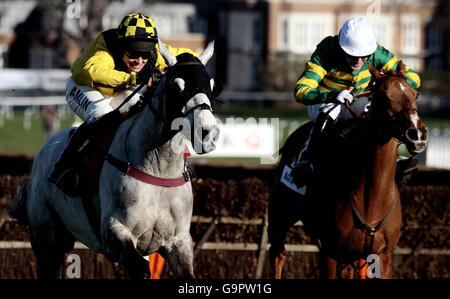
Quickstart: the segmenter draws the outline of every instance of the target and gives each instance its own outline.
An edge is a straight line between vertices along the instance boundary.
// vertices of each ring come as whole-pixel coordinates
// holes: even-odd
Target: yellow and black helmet
[[[133,13],[124,17],[121,22],[117,30],[119,39],[142,40],[147,40],[157,44],[157,37],[158,39],[157,30],[154,22],[151,18],[140,13]]]

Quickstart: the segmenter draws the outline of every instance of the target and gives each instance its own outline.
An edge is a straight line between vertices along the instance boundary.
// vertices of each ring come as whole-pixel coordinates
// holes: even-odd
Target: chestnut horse
[[[320,252],[320,261],[319,266],[321,278],[364,278],[368,273],[367,264],[372,272],[378,264],[380,278],[393,278],[393,253],[400,237],[402,217],[398,186],[396,180],[396,171],[399,142],[404,143],[411,154],[418,154],[425,149],[427,141],[427,130],[417,111],[417,91],[408,84],[405,76],[406,72],[404,64],[400,61],[397,71],[390,71],[383,74],[371,66],[372,82],[370,104],[362,116],[327,126],[320,137],[313,179],[304,196],[279,183],[285,166],[290,164],[298,151],[299,143],[310,130],[312,126],[310,122],[296,130],[288,139],[280,152],[282,156],[269,200],[269,223],[268,232],[270,244],[269,257],[274,277],[281,278],[282,268],[287,255],[284,240],[287,232],[298,220],[302,220],[313,239],[317,240]],[[377,265],[372,263],[375,256]]]

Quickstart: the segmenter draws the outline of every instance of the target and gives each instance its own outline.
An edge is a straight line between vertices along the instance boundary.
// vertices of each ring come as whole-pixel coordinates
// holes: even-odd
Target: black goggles
[[[363,61],[364,60],[368,59],[371,55],[363,56],[353,56],[346,53],[345,52],[345,56],[350,59],[355,60],[359,59],[360,57]]]
[[[129,50],[127,51],[125,51],[125,55],[130,59],[137,59],[140,57],[145,60],[149,59],[152,55],[152,52],[135,51]]]

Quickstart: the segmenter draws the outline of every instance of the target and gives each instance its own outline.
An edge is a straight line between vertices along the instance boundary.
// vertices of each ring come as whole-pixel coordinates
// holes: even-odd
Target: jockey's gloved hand
[[[351,104],[354,98],[350,91],[348,90],[343,90],[337,95],[336,100],[339,102],[343,104],[347,101]]]
[[[139,73],[136,74],[136,83],[139,85],[143,84],[147,85],[149,81],[152,76],[154,68],[153,65],[152,67],[150,62],[146,63]]]
[[[152,85],[157,85],[161,79],[164,75],[160,70],[156,69],[155,69],[152,74]]]

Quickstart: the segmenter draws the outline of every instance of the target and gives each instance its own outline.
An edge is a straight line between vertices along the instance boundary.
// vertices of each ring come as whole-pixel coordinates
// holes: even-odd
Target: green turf
[[[45,142],[46,138],[43,122],[39,115],[33,115],[30,119],[29,128],[24,127],[24,113],[15,113],[13,119],[4,118],[2,127],[0,125],[0,153],[9,153],[32,154],[36,153]],[[68,117],[61,120],[61,129],[70,127],[75,117]]]

